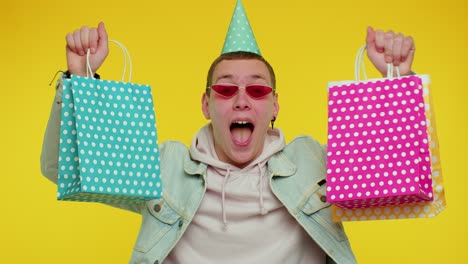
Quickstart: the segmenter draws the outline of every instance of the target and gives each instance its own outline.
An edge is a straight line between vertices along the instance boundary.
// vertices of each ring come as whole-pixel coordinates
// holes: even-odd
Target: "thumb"
[[[372,27],[368,26],[367,30],[366,41],[367,49],[372,51],[375,50],[375,32]]]
[[[106,30],[103,22],[100,22],[97,29],[98,33],[98,48],[106,47],[108,42],[108,37],[107,32]]]

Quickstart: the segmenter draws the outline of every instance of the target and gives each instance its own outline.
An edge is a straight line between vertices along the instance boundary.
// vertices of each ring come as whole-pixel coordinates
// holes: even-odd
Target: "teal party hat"
[[[261,55],[260,51],[255,38],[247,17],[243,6],[241,0],[238,0],[233,14],[223,47],[222,54],[232,52],[241,51],[255,53]]]

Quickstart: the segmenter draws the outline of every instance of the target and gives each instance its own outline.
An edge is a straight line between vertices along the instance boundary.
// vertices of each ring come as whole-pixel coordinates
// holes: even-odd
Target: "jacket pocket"
[[[174,225],[182,217],[163,199],[158,200],[154,200],[147,202],[146,208],[147,210],[142,214],[143,216],[142,224],[140,230],[135,246],[134,250],[144,253],[148,252],[152,248],[164,237],[170,232]]]
[[[321,186],[318,184],[313,187],[312,192],[308,199],[304,205],[302,210],[305,214],[310,215],[311,215],[322,209],[330,206],[331,204],[327,202],[326,197],[326,186],[325,184],[321,185]]]
[[[326,197],[326,184],[319,185],[318,184],[313,187],[311,195],[308,198],[301,209],[304,214],[308,216],[310,221],[314,221],[323,228],[335,238],[339,241],[347,240],[342,224],[340,223],[333,222],[332,215],[331,204],[327,202]]]

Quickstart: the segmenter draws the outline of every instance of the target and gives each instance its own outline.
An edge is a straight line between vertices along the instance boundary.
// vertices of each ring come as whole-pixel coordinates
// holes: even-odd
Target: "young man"
[[[213,63],[208,74],[206,91],[202,97],[202,110],[205,117],[211,121],[197,133],[189,149],[180,142],[166,142],[160,146],[162,177],[164,192],[163,198],[135,206],[125,205],[113,205],[142,214],[143,220],[139,234],[130,263],[239,263],[356,263],[355,259],[341,223],[332,222],[330,205],[326,200],[325,191],[326,151],[325,147],[309,137],[299,137],[286,145],[282,132],[272,125],[279,111],[278,95],[275,90],[275,76],[272,68],[256,49],[251,50],[240,48],[233,51],[226,49]],[[386,62],[392,62],[400,67],[401,75],[410,74],[414,51],[412,38],[390,32],[375,31],[369,27],[367,39],[368,56],[382,74],[386,74]],[[85,56],[87,49],[91,50],[90,62],[93,72],[97,71],[108,54],[106,29],[102,23],[96,28],[84,27],[67,36],[67,59],[69,73],[76,75],[86,75]],[[54,104],[46,132],[41,160],[43,174],[53,181],[57,182],[57,168],[60,120],[60,104]],[[61,101],[61,89],[58,85],[56,100]]]

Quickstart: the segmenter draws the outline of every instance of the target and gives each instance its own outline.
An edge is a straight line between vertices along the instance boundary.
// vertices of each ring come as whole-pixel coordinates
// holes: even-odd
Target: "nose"
[[[237,94],[236,94],[234,98],[233,109],[236,110],[246,110],[251,108],[251,105],[250,98],[247,93],[245,88],[239,88],[239,90]]]

